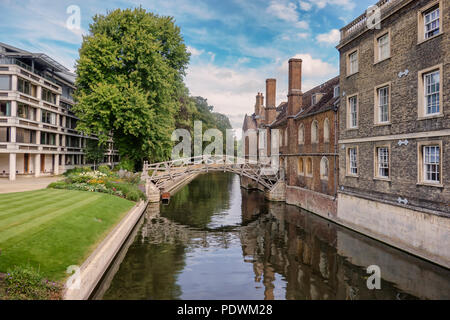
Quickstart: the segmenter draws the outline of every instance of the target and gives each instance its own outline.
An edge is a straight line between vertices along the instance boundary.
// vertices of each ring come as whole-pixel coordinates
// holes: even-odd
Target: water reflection
[[[110,276],[95,298],[114,299],[376,299],[425,299],[450,298],[450,272],[320,218],[297,208],[279,203],[266,203],[261,192],[250,192],[240,189],[238,177],[230,174],[211,174],[201,176],[192,182],[173,197],[169,206],[162,206],[159,214],[154,215],[155,206],[150,208],[136,236]],[[367,290],[365,268],[374,264],[381,268],[382,277],[381,290]]]

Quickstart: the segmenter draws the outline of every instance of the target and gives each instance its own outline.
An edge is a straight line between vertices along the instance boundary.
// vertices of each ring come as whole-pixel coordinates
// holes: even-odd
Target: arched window
[[[329,121],[327,117],[324,121],[324,142],[329,142],[330,138],[330,132]]]
[[[312,123],[311,128],[311,143],[317,143],[318,141],[318,133],[319,129],[318,127],[318,123],[315,119]]]
[[[278,131],[279,145],[280,147],[283,146],[283,132],[280,128]]]
[[[284,145],[287,146],[288,146],[288,131],[287,127],[284,131]]]
[[[320,165],[320,175],[321,179],[327,180],[328,179],[329,171],[329,162],[327,158],[325,157],[324,156],[321,160]]]
[[[298,160],[298,174],[303,174],[304,172],[304,165],[303,158],[300,157]]]
[[[312,160],[311,158],[307,158],[306,163],[306,173],[307,175],[312,176],[312,171],[313,173],[312,166]]]
[[[303,123],[299,125],[298,132],[298,144],[304,144],[304,127]]]

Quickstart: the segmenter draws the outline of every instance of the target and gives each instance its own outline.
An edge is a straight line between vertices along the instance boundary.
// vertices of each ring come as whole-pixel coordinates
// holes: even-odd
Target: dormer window
[[[333,97],[336,98],[334,97],[339,97],[340,95],[340,86],[338,85],[334,87],[334,92]]]
[[[316,93],[312,95],[311,100],[311,104],[314,105],[319,102],[323,95],[322,93]]]

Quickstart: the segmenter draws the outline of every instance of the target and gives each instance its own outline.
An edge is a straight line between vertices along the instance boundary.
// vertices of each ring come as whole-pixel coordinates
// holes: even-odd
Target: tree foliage
[[[170,155],[172,143],[170,138],[175,125],[175,115],[181,107],[179,98],[184,89],[183,77],[190,58],[179,29],[174,23],[173,18],[155,15],[141,8],[123,10],[117,9],[105,15],[96,15],[89,29],[89,34],[84,37],[77,66],[77,76],[75,98],[77,104],[74,110],[80,120],[77,129],[87,134],[96,134],[101,144],[105,144],[112,135],[121,157],[129,159],[137,165],[143,160],[155,161],[167,159]]]
[[[94,167],[95,167],[100,163],[103,161],[104,155],[106,151],[106,147],[104,144],[100,144],[99,141],[95,140],[88,139],[86,144],[85,153],[85,157],[89,164],[90,163],[94,163]]]

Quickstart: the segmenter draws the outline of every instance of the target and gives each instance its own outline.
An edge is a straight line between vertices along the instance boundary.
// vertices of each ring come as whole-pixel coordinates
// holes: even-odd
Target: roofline
[[[57,71],[64,72],[70,72],[70,70],[63,65],[52,58],[46,54],[42,53],[34,53],[21,49],[15,47],[4,43],[0,41],[0,46],[2,46],[10,50],[16,51],[18,52],[6,53],[0,53],[0,55],[8,56],[17,57],[36,59],[42,59],[47,65],[51,67]]]

